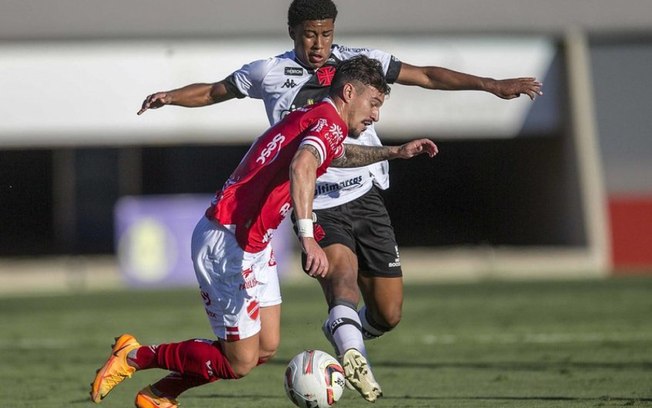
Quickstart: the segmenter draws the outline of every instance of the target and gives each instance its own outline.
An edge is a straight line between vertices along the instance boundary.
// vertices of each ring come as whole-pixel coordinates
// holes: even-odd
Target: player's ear
[[[296,35],[294,28],[288,26],[288,33],[291,39],[295,41]]]
[[[345,83],[343,87],[343,97],[346,102],[349,102],[355,95],[355,88],[353,84],[351,83]]]

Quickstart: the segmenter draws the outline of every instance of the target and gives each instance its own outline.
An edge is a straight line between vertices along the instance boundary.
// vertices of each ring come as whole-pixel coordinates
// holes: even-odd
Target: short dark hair
[[[332,19],[335,21],[337,14],[337,9],[332,0],[293,0],[288,10],[288,27],[292,28],[306,21]]]
[[[370,58],[364,55],[359,55],[343,61],[338,64],[336,72],[332,82],[330,90],[331,94],[335,94],[347,83],[356,83],[367,86],[371,86],[385,95],[389,95],[390,91],[390,87],[387,82],[381,64],[378,60]]]

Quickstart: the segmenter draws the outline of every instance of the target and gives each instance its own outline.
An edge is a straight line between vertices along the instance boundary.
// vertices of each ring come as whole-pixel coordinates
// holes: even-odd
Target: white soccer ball
[[[319,350],[305,350],[294,357],[289,363],[285,372],[284,386],[288,398],[297,406],[301,408],[327,408],[332,406],[339,400],[343,393],[345,385],[344,370],[337,360],[327,353]]]

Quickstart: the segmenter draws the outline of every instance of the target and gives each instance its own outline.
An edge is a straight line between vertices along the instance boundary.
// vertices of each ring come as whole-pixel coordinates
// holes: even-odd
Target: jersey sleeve
[[[320,167],[328,156],[325,139],[323,134],[328,127],[328,121],[322,118],[307,131],[300,144],[300,147],[305,146],[312,146],[317,152],[319,156],[318,160]]]
[[[319,156],[318,162],[320,166],[326,161],[331,161],[336,158],[340,157],[343,153],[343,149],[342,142],[344,138],[341,127],[337,124],[328,119],[322,117],[317,119],[316,123],[307,129],[299,147],[308,145],[313,147],[317,152]]]
[[[227,88],[239,98],[249,97],[259,99],[263,99],[263,80],[269,71],[271,64],[271,58],[264,60],[258,60],[244,65],[227,77],[225,81]]]
[[[316,149],[320,156],[319,162],[320,167],[324,162],[327,156],[327,153],[325,153],[325,147],[322,141],[316,138],[308,136],[309,137],[304,138],[300,145],[301,146],[308,145],[312,146]],[[330,154],[332,159],[331,161],[339,158],[343,156],[345,152],[343,144],[339,144]]]
[[[398,58],[382,50],[367,48],[356,48],[337,45],[334,47],[333,52],[336,53],[339,58],[343,60],[349,59],[358,55],[363,55],[377,60],[381,63],[387,82],[391,84],[395,82],[398,77],[402,63]]]

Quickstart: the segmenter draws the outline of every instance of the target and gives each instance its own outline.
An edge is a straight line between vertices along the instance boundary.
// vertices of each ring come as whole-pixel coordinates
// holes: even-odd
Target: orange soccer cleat
[[[134,373],[136,369],[128,364],[127,359],[128,353],[142,346],[137,341],[131,334],[123,334],[115,339],[115,344],[113,345],[111,354],[104,365],[98,370],[95,378],[92,384],[91,396],[91,400],[96,403],[100,403],[109,393],[112,389],[126,378],[130,377]]]
[[[163,397],[157,396],[153,391],[150,385],[144,388],[136,395],[135,404],[136,408],[178,408],[178,402],[174,399]]]

